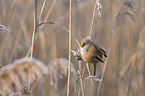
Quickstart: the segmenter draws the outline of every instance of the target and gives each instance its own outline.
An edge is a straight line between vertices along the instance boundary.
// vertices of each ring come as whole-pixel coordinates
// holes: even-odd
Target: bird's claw
[[[91,79],[97,81],[101,81],[101,79],[100,79],[96,76],[89,76],[85,78],[84,79],[84,80],[89,79]]]

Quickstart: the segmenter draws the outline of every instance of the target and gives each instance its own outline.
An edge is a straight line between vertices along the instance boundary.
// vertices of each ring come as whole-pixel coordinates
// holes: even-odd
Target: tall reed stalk
[[[72,24],[71,26],[72,20],[72,16],[71,18],[72,12],[72,0],[70,0],[69,13],[69,61],[68,70],[68,74],[67,87],[67,96],[69,96],[69,86],[70,88],[69,84],[70,78],[71,64],[71,40],[72,30],[72,26],[71,28]]]

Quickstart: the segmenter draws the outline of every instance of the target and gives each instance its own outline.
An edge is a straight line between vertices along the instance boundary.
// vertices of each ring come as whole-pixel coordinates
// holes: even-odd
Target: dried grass
[[[11,32],[10,31],[9,29],[6,29],[8,28],[3,25],[0,25],[0,30],[4,32],[5,31]]]
[[[110,49],[110,55],[108,56],[106,70],[102,82],[99,96],[136,96],[137,94],[140,96],[144,96],[145,82],[145,75],[144,66],[145,62],[144,41],[145,36],[142,31],[145,19],[145,11],[144,0],[113,0],[109,1],[105,0],[101,3],[103,4],[102,16],[100,19],[96,14],[94,18],[93,29],[93,34],[92,36],[93,40],[99,42],[102,46],[108,53]],[[33,0],[0,0],[0,24],[6,26],[10,31],[9,33],[0,31],[0,63],[2,67],[18,58],[23,58],[28,52],[30,50],[32,33],[34,29],[33,8]],[[68,58],[68,24],[69,4],[68,0],[51,0],[38,0],[38,11],[39,23],[53,20],[59,17],[64,17],[59,20],[53,25],[49,23],[46,27],[39,27],[38,33],[36,34],[35,45],[33,52],[33,57],[37,58],[47,64],[49,60],[54,60],[59,57]],[[79,42],[85,37],[89,35],[95,1],[87,0],[73,0],[72,3],[72,32]],[[50,94],[50,96],[59,95],[64,96],[66,93],[66,82],[63,82],[68,78],[64,76],[65,79],[57,78],[58,74],[56,77],[59,82],[55,85],[50,84],[50,80],[47,78],[43,78],[44,83],[45,87],[43,87],[43,82],[33,84],[36,86],[41,86],[38,89],[33,87],[32,95],[37,96],[42,94],[42,96],[48,96],[43,93]],[[82,83],[83,88],[83,92],[85,96],[96,96],[98,87],[98,82],[93,82],[93,86],[91,85],[89,80],[84,80]],[[70,91],[71,96],[75,96],[78,95],[80,87],[80,83],[72,83],[71,88],[76,85],[75,91]],[[72,50],[77,50],[79,43],[77,44],[72,39]],[[74,59],[73,55],[72,61],[75,65],[74,66],[78,71],[78,61]],[[103,65],[98,64],[97,70],[98,74]],[[84,77],[88,76],[88,72],[83,70]],[[91,74],[93,69],[92,65],[89,65],[90,70]],[[54,86],[59,86],[64,86],[62,90]],[[26,86],[26,93],[30,92],[27,88],[27,81]],[[69,80],[73,80],[75,82],[74,77]],[[16,96],[16,92],[12,94]],[[55,88],[56,88],[60,91],[56,91]],[[81,90],[80,91],[80,95],[82,95]],[[18,95],[22,93],[17,92]],[[115,70],[111,69],[112,66]],[[119,15],[115,15],[118,13],[119,11]],[[136,22],[136,28],[134,26]],[[83,65],[83,63],[80,64]]]
[[[22,85],[23,83],[28,84],[28,73],[30,69],[32,73],[31,76],[31,83],[30,81],[31,86],[36,82],[40,80],[41,77],[47,74],[48,74],[48,70],[46,66],[40,61],[36,59],[32,58],[32,60],[30,57],[26,57],[24,58],[15,60],[13,63],[7,65],[0,69],[0,95],[5,96],[12,93],[13,92],[14,92],[13,95],[16,92],[20,92],[21,94],[22,88],[23,90]]]
[[[35,90],[32,92],[34,96],[41,96],[39,95],[46,96],[65,96],[67,92],[66,90],[67,88],[67,72],[68,60],[64,58],[60,58],[49,62],[48,64],[49,74],[48,73],[46,77],[43,77],[41,81],[37,83],[36,87],[32,90]],[[70,91],[69,89],[70,94],[73,94],[75,91],[74,87],[75,88],[76,72],[73,64],[71,62],[71,68],[70,73],[71,71],[70,86]],[[37,93],[36,91],[37,89]]]
[[[50,78],[51,76],[50,81],[50,85],[51,83],[54,87],[55,86],[56,89],[58,89],[58,85],[59,79],[63,79],[65,77],[66,79],[67,75],[67,71],[68,67],[67,69],[68,64],[68,60],[63,58],[59,58],[61,59],[57,59],[53,61],[51,61],[48,63]],[[76,76],[76,72],[73,64],[71,62],[71,68],[70,72],[74,74],[71,74]]]

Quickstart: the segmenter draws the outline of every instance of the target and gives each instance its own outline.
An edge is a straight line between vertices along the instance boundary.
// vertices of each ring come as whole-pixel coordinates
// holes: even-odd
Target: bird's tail
[[[104,54],[103,54],[106,58],[107,56],[107,55],[105,51],[101,48],[100,48]]]

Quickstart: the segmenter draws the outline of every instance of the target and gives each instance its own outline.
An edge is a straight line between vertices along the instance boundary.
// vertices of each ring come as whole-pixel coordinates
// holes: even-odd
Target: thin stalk
[[[49,9],[47,14],[44,20],[44,21],[48,21],[47,20],[55,4],[56,0],[53,0],[53,3],[51,5],[50,9]]]
[[[90,36],[89,39],[91,39],[93,26],[94,22],[95,15],[96,11],[97,4],[97,0],[96,1],[94,8],[92,20],[90,32]]]
[[[71,5],[72,7],[71,3],[72,5],[72,0],[70,0],[70,4],[69,13],[69,59],[68,72],[68,77],[67,81],[68,79],[67,84],[67,96],[69,96],[69,86],[70,88],[69,84],[70,78],[71,64],[71,40],[72,30],[71,32],[72,28],[71,29],[72,24],[71,26],[72,20],[71,22],[72,19],[71,17],[72,13],[71,9],[72,11],[71,7],[72,9]]]
[[[82,96],[84,96],[84,92],[83,85],[82,75],[81,75],[80,71],[78,71],[80,83],[81,90],[82,92]],[[80,88],[79,91],[78,95],[79,94],[78,96],[80,95]]]
[[[102,75],[101,81],[99,82],[99,86],[97,92],[97,96],[99,96],[100,91],[102,84],[102,82],[104,78],[104,74],[106,70],[107,64],[108,64],[107,61],[108,63],[108,58],[109,58],[112,46],[115,34],[115,26],[112,31],[113,32],[112,35],[111,41],[107,54],[108,52],[108,56],[104,64]]]
[[[44,1],[41,8],[40,14],[38,18],[38,23],[43,12],[46,2],[46,0],[44,0]]]
[[[34,28],[32,37],[31,50],[30,54],[31,52],[30,56],[32,59],[33,54],[33,50],[35,37],[36,32],[37,20],[37,15],[38,1],[36,0],[34,0],[34,10],[35,8],[34,15]],[[30,90],[30,83],[31,79],[30,81],[31,75],[31,70],[29,70],[29,77],[28,86],[28,90]]]
[[[86,65],[88,72],[89,76],[91,76],[91,75],[88,64],[87,62]],[[93,82],[91,78],[90,81],[93,86]]]

